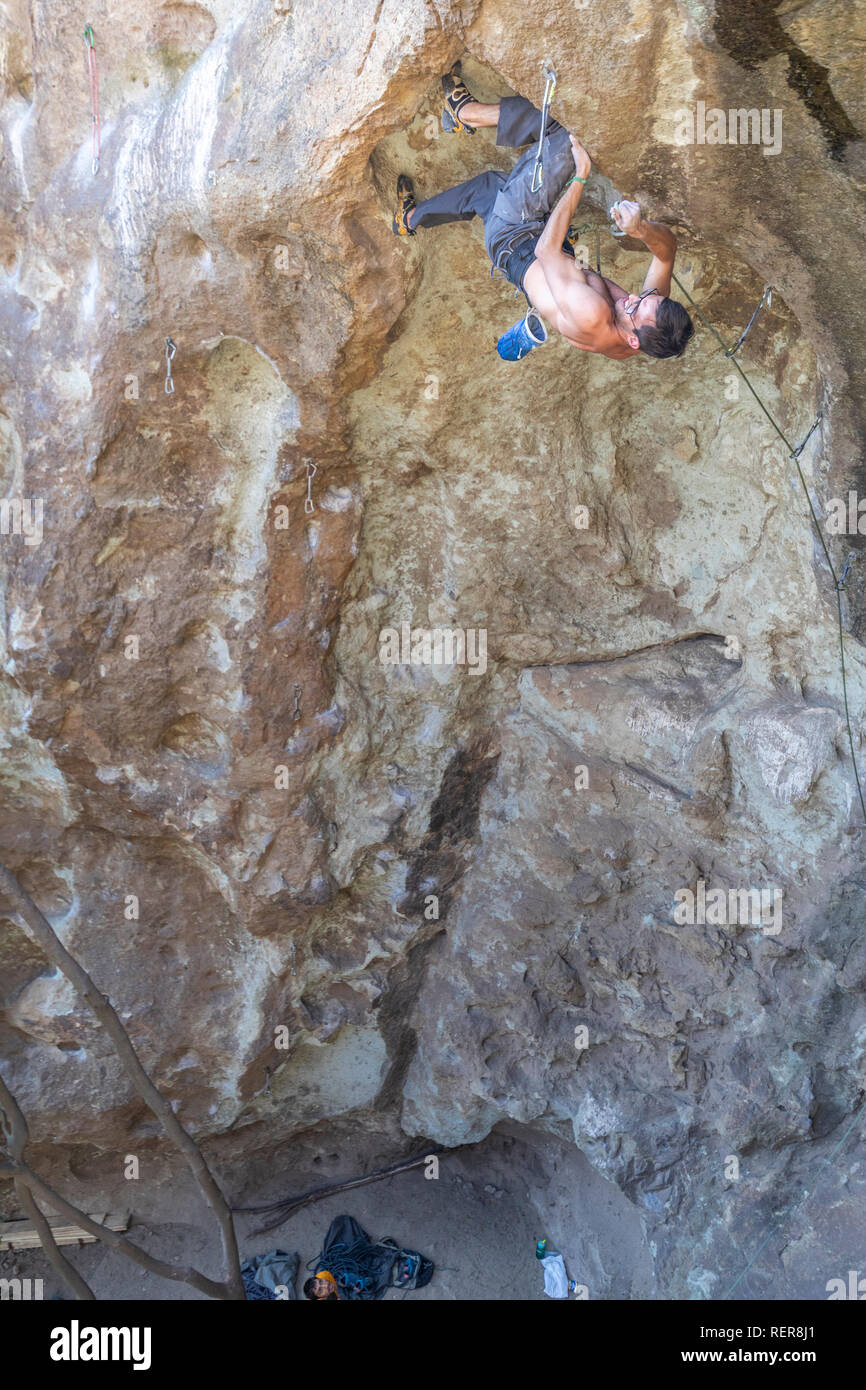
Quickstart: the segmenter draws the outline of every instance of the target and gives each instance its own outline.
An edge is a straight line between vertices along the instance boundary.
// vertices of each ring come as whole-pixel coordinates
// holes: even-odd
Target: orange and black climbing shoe
[[[442,86],[446,104],[442,112],[441,122],[443,130],[447,133],[462,134],[475,134],[475,129],[461,122],[459,113],[466,105],[476,100],[462,81],[461,63],[459,59],[442,79]]]
[[[417,206],[414,194],[414,187],[411,178],[404,174],[399,174],[397,182],[397,191],[398,207],[393,220],[392,227],[395,234],[401,236],[416,236],[415,231],[409,226],[408,219],[409,215]]]

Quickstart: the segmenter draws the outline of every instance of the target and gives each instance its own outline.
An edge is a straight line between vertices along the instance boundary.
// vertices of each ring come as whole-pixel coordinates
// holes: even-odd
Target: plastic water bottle
[[[537,1259],[541,1260],[545,1257],[547,1244],[546,1238],[537,1241],[535,1254]]]

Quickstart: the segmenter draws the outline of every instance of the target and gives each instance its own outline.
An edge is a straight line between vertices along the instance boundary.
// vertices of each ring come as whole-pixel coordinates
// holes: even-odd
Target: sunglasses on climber
[[[628,308],[624,306],[624,312],[633,319],[641,303],[647,298],[653,295],[660,294],[658,290],[653,288],[643,291],[640,295],[636,296],[631,295],[627,297],[625,303],[627,304],[633,301],[632,307]]]

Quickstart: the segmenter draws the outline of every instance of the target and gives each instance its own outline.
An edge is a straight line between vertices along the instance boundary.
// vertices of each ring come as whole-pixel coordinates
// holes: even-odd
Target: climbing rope
[[[793,459],[813,524],[833,580],[836,596],[837,622],[839,638],[840,668],[846,726],[852,766],[860,804],[866,826],[866,806],[855,753],[848,698],[844,643],[844,628],[841,597],[850,568],[856,558],[854,553],[849,554],[841,573],[837,576],[799,461],[804,449],[823,419],[820,411],[800,445],[793,446],[757,392],[747,374],[736,359],[736,354],[745,341],[761,310],[772,302],[772,288],[766,285],[762,297],[746,328],[732,348],[728,348],[721,336],[705,317],[689,292],[676,275],[672,273],[672,279],[706,329],[710,332],[742,378],[754,400]],[[788,1207],[771,1222],[765,1237],[741,1272],[722,1296],[724,1300],[729,1299],[786,1219],[792,1216],[814,1194],[825,1168],[835,1159],[866,1110],[866,1099],[858,1108],[840,1140],[819,1167],[811,1191],[805,1188],[798,1201]],[[573,242],[584,232],[596,230],[596,264],[600,275],[600,224],[588,222],[569,231],[569,239]],[[613,225],[609,229],[614,236],[623,236],[622,230]]]
[[[762,308],[771,304],[772,287],[766,286],[760,303],[734,346],[730,350],[716,329],[708,321],[689,292],[676,275],[672,273],[672,279],[687,300],[701,322],[717,342],[745,383],[754,400],[793,459],[815,529],[834,584],[836,600],[841,680],[847,735],[853,772],[863,819],[863,828],[866,828],[866,802],[857,764],[848,698],[844,640],[845,635],[842,608],[842,595],[849,570],[856,557],[853,552],[849,555],[841,575],[837,575],[799,460],[804,448],[823,419],[820,412],[803,440],[796,447],[791,443],[761,398],[735,355],[746,339]],[[587,222],[569,230],[569,239],[573,242],[583,233],[593,230],[596,234],[596,263],[600,275],[600,223]],[[618,227],[612,226],[608,229],[617,236],[625,235]]]
[[[834,583],[836,598],[841,680],[847,733],[853,772],[865,828],[866,824],[866,804],[856,758],[847,691],[847,675],[844,646],[844,627],[842,607],[842,596],[848,571],[854,558],[853,554],[849,557],[842,575],[838,576],[812,502],[807,483],[800,464],[800,456],[807,442],[822,420],[821,412],[800,445],[793,446],[757,392],[746,373],[717,331],[707,320],[688,291],[676,275],[672,275],[675,284],[688,301],[702,323],[717,341],[745,383],[755,401],[784,445],[795,466],[816,532]],[[764,303],[770,303],[771,289],[767,287],[761,302],[741,338],[735,346],[734,351],[741,345]]]
[[[848,700],[844,645],[844,631],[841,596],[850,567],[856,557],[850,554],[838,578],[813,506],[806,481],[799,462],[803,450],[822,419],[821,411],[799,446],[793,447],[761,399],[734,355],[747,336],[760,310],[771,303],[772,291],[768,285],[745,331],[731,350],[727,349],[720,335],[707,320],[682,282],[673,274],[674,282],[694,310],[701,322],[715,338],[746,384],[753,397],[794,461],[814,526],[832,576],[836,593],[841,675],[846,725],[853,771],[862,812],[866,824],[866,807],[855,754]],[[800,1198],[772,1221],[765,1237],[741,1272],[722,1296],[723,1300],[728,1300],[785,1220],[790,1217],[813,1195],[825,1168],[835,1159],[866,1109],[865,1100],[858,1108],[850,1124],[840,1140],[818,1169],[811,1192],[805,1188]]]
[[[92,26],[88,24],[84,29],[83,34],[87,53],[91,103],[92,128],[92,171],[94,175],[98,172],[100,160],[100,124],[98,94],[98,81],[94,37]]]
[[[853,1131],[858,1121],[866,1108],[866,1099],[858,1108],[850,1124],[840,1140],[829,1155],[825,1157],[817,1172],[812,1189],[805,1189],[797,1202],[787,1208],[771,1222],[769,1230],[764,1240],[739,1275],[722,1296],[723,1301],[730,1297],[785,1220],[796,1212],[814,1194],[824,1170],[835,1158]]]
[[[866,806],[855,753],[848,698],[844,643],[844,628],[842,608],[842,595],[849,570],[856,557],[853,553],[848,556],[841,574],[837,576],[809,491],[799,460],[803,450],[823,419],[820,411],[800,445],[793,446],[761,398],[736,358],[736,354],[745,341],[760,311],[771,304],[772,288],[766,285],[760,303],[733,348],[728,349],[721,336],[705,317],[689,292],[676,275],[672,273],[672,279],[706,329],[711,333],[746,384],[753,398],[792,458],[809,508],[810,516],[822,548],[835,587],[841,677],[845,717],[852,767],[863,817],[866,825]],[[805,1188],[799,1199],[771,1222],[765,1237],[741,1272],[722,1296],[724,1300],[729,1299],[786,1219],[792,1216],[814,1194],[825,1168],[835,1159],[866,1110],[866,1099],[858,1108],[840,1140],[819,1167],[811,1191]],[[576,229],[576,236],[591,228],[593,223]]]

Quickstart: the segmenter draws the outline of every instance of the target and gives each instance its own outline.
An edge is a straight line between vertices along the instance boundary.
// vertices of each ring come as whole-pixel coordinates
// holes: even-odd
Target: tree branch
[[[95,1295],[83,1278],[62,1253],[55,1240],[49,1223],[36,1202],[25,1178],[15,1176],[15,1194],[35,1228],[52,1268],[73,1295],[81,1301],[95,1300]],[[25,1149],[29,1139],[29,1131],[25,1117],[0,1073],[0,1107],[4,1115],[10,1158],[23,1162]]]
[[[32,935],[52,962],[66,977],[89,1006],[108,1034],[135,1089],[161,1123],[167,1134],[183,1154],[204,1198],[217,1220],[227,1275],[228,1296],[237,1300],[245,1300],[236,1235],[231,1211],[198,1146],[177,1118],[170,1104],[161,1094],[145,1071],[118,1015],[106,997],[101,994],[90,976],[63,945],[50,923],[10,870],[0,863],[0,883]],[[175,1277],[165,1272],[170,1266],[162,1266],[163,1277]],[[205,1281],[215,1289],[224,1287]],[[126,1241],[133,1251],[139,1248]],[[224,1292],[211,1296],[226,1296]]]
[[[60,1214],[106,1244],[111,1246],[148,1271],[161,1277],[188,1284],[211,1297],[225,1300],[235,1298],[228,1285],[208,1278],[195,1268],[170,1265],[156,1258],[136,1245],[120,1232],[116,1232],[95,1221],[51,1188],[23,1161],[14,1161],[0,1167],[0,1173],[5,1169],[17,1178],[22,1177],[31,1189]]]

